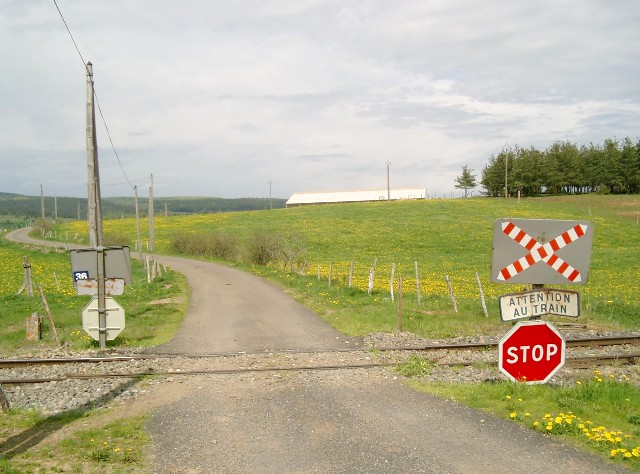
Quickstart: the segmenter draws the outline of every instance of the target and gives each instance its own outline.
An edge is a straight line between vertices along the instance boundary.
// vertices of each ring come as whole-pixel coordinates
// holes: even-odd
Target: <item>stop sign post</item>
[[[522,321],[515,325],[499,342],[499,370],[512,380],[531,384],[536,383],[545,383],[564,365],[566,341],[563,335],[549,322],[536,320],[532,321]]]

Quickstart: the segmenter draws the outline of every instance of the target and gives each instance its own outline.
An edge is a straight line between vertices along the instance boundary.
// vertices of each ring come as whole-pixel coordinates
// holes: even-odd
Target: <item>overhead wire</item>
[[[100,105],[94,85],[93,92],[98,109],[101,118],[109,141],[123,175],[129,185],[133,189],[135,188],[125,171],[110,134],[108,126]],[[82,61],[87,73],[89,73],[87,62],[85,61],[79,48],[63,15],[58,5],[56,0],[52,0],[60,16],[71,39],[79,56]]]

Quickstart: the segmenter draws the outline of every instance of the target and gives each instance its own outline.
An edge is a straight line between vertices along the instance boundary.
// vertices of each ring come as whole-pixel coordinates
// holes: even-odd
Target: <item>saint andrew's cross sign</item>
[[[587,280],[593,235],[593,228],[591,223],[587,221],[539,220],[535,219],[497,219],[494,228],[493,251],[491,281],[499,283],[566,284],[585,284]]]

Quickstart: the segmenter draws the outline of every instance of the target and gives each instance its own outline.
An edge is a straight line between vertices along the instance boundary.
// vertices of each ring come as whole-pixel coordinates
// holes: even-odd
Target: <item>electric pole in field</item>
[[[386,162],[387,170],[387,186],[388,200],[390,200],[390,162],[388,161]]]
[[[87,61],[86,66],[87,90],[86,126],[87,152],[88,186],[88,210],[89,244],[97,250],[97,287],[99,342],[99,349],[106,349],[107,332],[106,285],[105,254],[103,244],[102,220],[100,188],[99,169],[95,120],[94,89],[92,63]]]
[[[149,189],[149,207],[148,211],[149,215],[149,250],[154,253],[154,246],[155,248],[154,239],[154,214],[153,191],[153,176],[151,173],[151,177]]]
[[[139,253],[139,258],[142,262],[142,249],[141,240],[140,219],[139,210],[138,195],[137,186],[138,185],[134,186],[135,200],[135,210],[136,220],[137,242],[137,249]]]
[[[505,198],[508,198],[508,154],[506,154],[505,157]]]
[[[44,198],[43,187],[44,186],[40,185],[41,189],[41,218],[42,224],[40,225],[44,226],[45,218],[45,209]]]
[[[101,206],[99,172],[95,121],[94,90],[92,64],[92,62],[86,63],[87,87],[86,131],[87,145],[88,188],[88,213],[89,235],[89,245],[93,247],[98,247],[103,245],[102,221]]]

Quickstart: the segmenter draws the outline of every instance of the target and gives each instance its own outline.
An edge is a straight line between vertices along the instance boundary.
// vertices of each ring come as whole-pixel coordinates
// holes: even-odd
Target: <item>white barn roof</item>
[[[310,192],[294,193],[286,203],[286,207],[300,205],[348,202],[383,201],[389,198],[392,200],[421,199],[426,198],[426,188],[407,188],[391,189],[381,188],[381,189],[347,191],[319,192]]]

